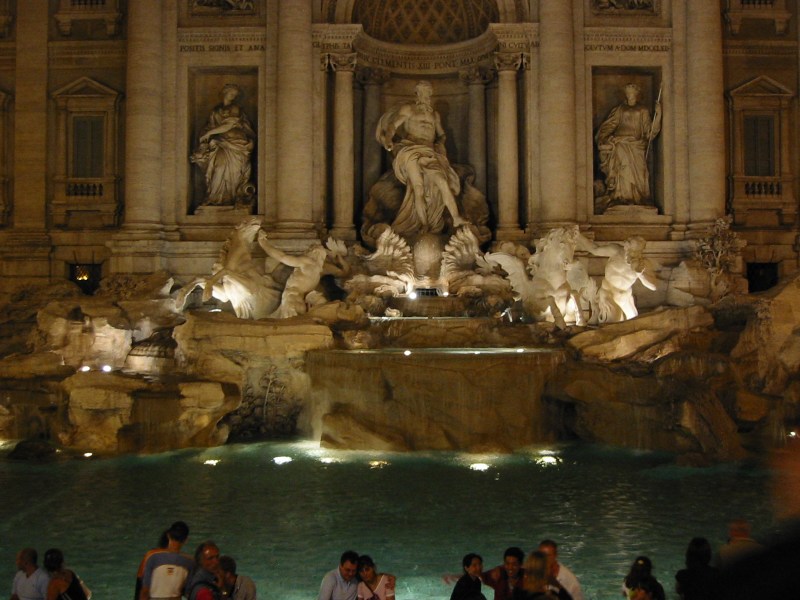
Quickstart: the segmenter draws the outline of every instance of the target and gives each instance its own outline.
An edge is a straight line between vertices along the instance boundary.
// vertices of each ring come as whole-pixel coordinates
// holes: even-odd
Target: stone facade
[[[229,229],[250,213],[261,216],[274,241],[292,253],[329,234],[356,242],[370,186],[389,168],[387,156],[373,136],[378,116],[390,106],[413,97],[413,86],[422,78],[434,82],[450,160],[473,168],[476,188],[486,194],[494,239],[529,243],[553,227],[575,224],[597,241],[620,241],[637,234],[648,240],[648,253],[668,271],[690,256],[694,242],[715,219],[732,212],[735,228],[745,241],[743,270],[778,281],[798,270],[798,51],[798,1],[766,3],[657,0],[634,2],[508,0],[429,3],[352,0],[260,0],[216,3],[191,0],[144,0],[89,3],[0,1],[0,293],[7,294],[23,284],[68,279],[84,282],[117,273],[170,272],[179,283],[208,272]],[[611,183],[600,168],[596,132],[613,107],[625,102],[623,87],[631,82],[640,88],[640,104],[652,115],[657,102],[664,111],[659,133],[648,141],[638,168],[648,171],[650,196],[645,206],[633,200],[608,208],[599,201]],[[207,202],[203,173],[191,160],[207,122],[228,83],[241,90],[233,107],[246,115],[253,133],[248,179],[253,202]]]

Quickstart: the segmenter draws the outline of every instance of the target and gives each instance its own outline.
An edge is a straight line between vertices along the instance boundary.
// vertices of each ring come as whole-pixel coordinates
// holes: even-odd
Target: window
[[[53,177],[53,193],[51,212],[55,227],[82,229],[112,227],[118,224],[121,208],[118,171],[119,105],[121,94],[97,81],[87,77],[82,77],[53,93],[56,108],[55,165]]]
[[[744,116],[744,164],[746,176],[775,176],[774,152],[775,142],[774,127],[775,121],[773,116],[759,115],[757,116]]]
[[[104,160],[104,118],[100,116],[74,116],[73,121],[73,139],[71,176],[77,178],[99,178],[104,176],[103,164]]]

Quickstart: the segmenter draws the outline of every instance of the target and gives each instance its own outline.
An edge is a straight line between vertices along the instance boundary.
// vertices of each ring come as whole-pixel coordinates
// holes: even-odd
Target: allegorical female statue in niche
[[[605,177],[604,188],[598,196],[596,204],[603,208],[618,205],[653,205],[650,188],[650,177],[647,162],[653,140],[661,130],[661,102],[657,101],[652,119],[648,108],[640,103],[641,89],[637,84],[629,83],[624,89],[626,100],[612,110],[599,128],[595,137],[600,161],[600,168]]]
[[[217,206],[236,205],[252,205],[255,197],[255,187],[251,180],[252,171],[251,156],[256,138],[252,126],[243,109],[237,102],[241,95],[241,88],[232,84],[226,84],[222,90],[222,102],[213,109],[201,133],[197,150],[191,155],[190,160],[204,171],[206,188],[205,198],[203,205]]]

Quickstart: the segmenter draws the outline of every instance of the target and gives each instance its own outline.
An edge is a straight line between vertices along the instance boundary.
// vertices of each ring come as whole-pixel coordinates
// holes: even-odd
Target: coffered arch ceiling
[[[508,22],[521,22],[527,20],[526,2],[519,0],[323,0],[322,15],[328,23],[361,23],[368,35],[379,40],[394,43],[416,45],[438,45],[454,43],[476,38],[486,31],[489,23]]]

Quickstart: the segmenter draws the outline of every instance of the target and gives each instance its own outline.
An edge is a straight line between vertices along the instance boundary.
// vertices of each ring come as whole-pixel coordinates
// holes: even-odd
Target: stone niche
[[[185,149],[186,165],[189,170],[188,181],[189,181],[186,214],[229,213],[234,212],[241,218],[253,213],[257,205],[256,190],[258,159],[258,149],[255,143],[257,138],[259,110],[258,83],[258,69],[250,67],[216,67],[212,68],[193,68],[189,70],[187,100],[189,116],[188,138]],[[204,168],[197,164],[192,164],[190,157],[198,152],[200,145],[200,137],[209,126],[211,114],[224,103],[223,92],[229,84],[238,87],[240,93],[233,103],[246,117],[254,134],[253,145],[250,155],[250,173],[249,180],[252,185],[252,199],[251,204],[232,202],[214,205],[207,202],[207,188]]]
[[[649,177],[651,199],[646,203],[620,206],[608,201],[608,183],[600,165],[601,159],[595,138],[599,129],[613,109],[626,101],[625,86],[629,84],[636,84],[642,91],[638,102],[648,109],[652,118],[662,82],[661,67],[636,67],[596,66],[592,69],[592,152],[594,215],[611,215],[616,212],[634,209],[638,212],[650,216],[665,214],[664,190],[663,153],[659,134],[653,139],[646,153],[646,161]]]

